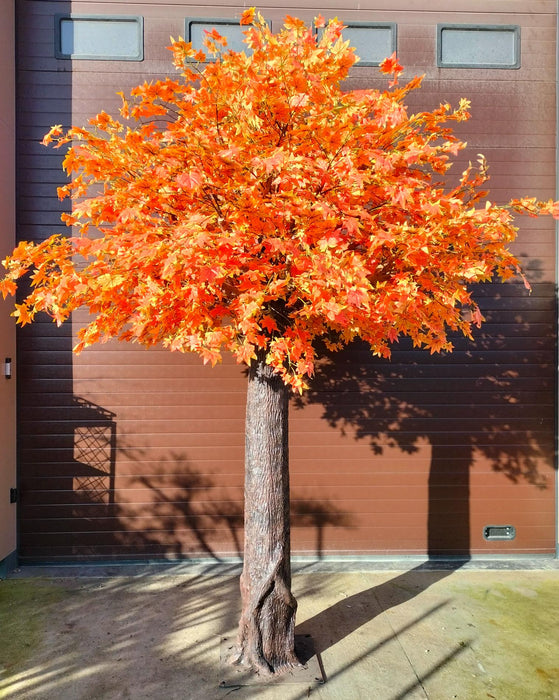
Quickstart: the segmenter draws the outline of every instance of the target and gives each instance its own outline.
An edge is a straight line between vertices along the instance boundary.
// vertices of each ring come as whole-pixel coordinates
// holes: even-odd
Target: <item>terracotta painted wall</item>
[[[0,228],[0,254],[2,258],[13,248],[15,237],[15,89],[14,28],[15,24],[13,0],[4,0],[0,5],[0,161],[3,165],[0,169],[0,211],[2,215],[2,224]],[[15,379],[5,379],[3,370],[5,357],[9,357],[15,360],[15,329],[13,321],[9,316],[9,308],[7,303],[0,302],[0,402],[0,561],[14,552],[16,545],[16,507],[9,499],[10,489],[16,485],[15,450]]]

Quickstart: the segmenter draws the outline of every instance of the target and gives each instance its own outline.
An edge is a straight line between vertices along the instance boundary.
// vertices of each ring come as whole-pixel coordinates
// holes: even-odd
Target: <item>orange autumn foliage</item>
[[[387,90],[343,91],[343,80],[358,59],[342,35],[343,24],[318,18],[319,35],[299,20],[287,16],[283,29],[276,35],[253,9],[243,12],[248,52],[229,52],[215,30],[205,40],[213,61],[181,39],[170,46],[180,78],[142,84],[123,100],[120,121],[101,111],[86,128],[51,128],[43,143],[71,144],[62,165],[72,181],[59,189],[59,197],[73,199],[73,212],[62,217],[75,235],[55,235],[40,244],[22,242],[4,262],[7,273],[0,285],[3,296],[16,292],[16,280],[30,270],[32,289],[13,314],[24,325],[42,311],[61,324],[78,306],[88,307],[93,320],[80,331],[76,351],[113,337],[150,346],[159,342],[172,350],[197,352],[206,362],[217,363],[224,349],[233,352],[239,362],[250,363],[260,351],[288,384],[301,391],[313,372],[315,339],[323,339],[330,348],[339,348],[358,337],[368,342],[374,354],[388,356],[391,344],[404,334],[433,352],[451,348],[448,331],[460,331],[471,338],[471,324],[483,321],[468,286],[497,276],[504,280],[518,273],[518,263],[507,247],[515,239],[514,211],[559,216],[559,204],[520,198],[503,207],[485,200],[486,161],[467,169],[454,188],[441,183],[453,157],[466,145],[455,137],[448,123],[467,120],[469,103],[463,99],[454,111],[447,103],[429,112],[410,114],[404,102],[408,93],[422,84],[419,77],[401,87],[397,81],[403,69],[393,55],[380,68],[393,78]]]

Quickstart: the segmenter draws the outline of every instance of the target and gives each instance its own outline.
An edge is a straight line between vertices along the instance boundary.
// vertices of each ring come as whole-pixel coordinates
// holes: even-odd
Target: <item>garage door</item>
[[[523,219],[516,249],[534,289],[529,296],[521,284],[484,285],[475,292],[487,321],[473,342],[457,338],[453,355],[429,356],[403,342],[395,346],[391,362],[374,359],[360,343],[333,357],[325,354],[310,392],[292,402],[290,435],[294,553],[303,554],[481,554],[552,553],[555,549],[555,258],[553,222]],[[144,559],[239,555],[242,547],[243,425],[246,377],[230,358],[213,370],[203,366],[197,358],[113,343],[90,349],[77,358],[71,355],[72,340],[84,318],[78,314],[61,329],[46,320],[20,330],[18,339],[20,554],[23,561]],[[459,129],[469,148],[454,167],[457,174],[482,151],[491,165],[492,198],[499,202],[524,193],[553,198],[555,189],[555,3],[492,2],[434,3],[430,12],[418,12],[412,0],[372,4],[322,3],[324,14],[338,15],[349,24],[348,32],[368,60],[352,70],[349,87],[381,86],[374,53],[396,46],[407,75],[425,74],[424,88],[413,96],[413,110],[471,98],[473,119]],[[221,17],[234,23],[240,11],[235,5],[197,6],[175,2],[143,3],[27,0],[18,4],[18,231],[21,239],[41,239],[62,228],[56,187],[63,182],[58,153],[38,145],[51,124],[82,124],[98,110],[117,111],[120,100],[114,93],[171,71],[168,37],[197,31]],[[284,13],[278,3],[260,3],[269,19],[279,21]],[[311,20],[312,9],[298,14]]]

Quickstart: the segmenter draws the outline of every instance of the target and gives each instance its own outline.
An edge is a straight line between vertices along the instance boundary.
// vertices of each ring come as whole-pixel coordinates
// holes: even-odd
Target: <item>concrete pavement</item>
[[[173,699],[202,700],[222,699],[294,700],[311,697],[323,700],[454,700],[514,700],[559,699],[559,572],[557,559],[513,561],[469,562],[462,566],[400,561],[370,563],[349,561],[294,564],[293,590],[299,601],[297,635],[313,642],[316,652],[307,669],[272,684],[246,683],[220,661],[220,648],[234,637],[240,607],[237,564],[184,563],[162,566],[25,567],[0,582],[0,698],[54,700]]]

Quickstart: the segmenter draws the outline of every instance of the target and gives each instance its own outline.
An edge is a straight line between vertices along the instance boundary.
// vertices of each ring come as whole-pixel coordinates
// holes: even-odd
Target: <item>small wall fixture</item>
[[[4,368],[4,372],[5,378],[10,379],[12,375],[12,362],[11,358],[5,358]]]
[[[490,526],[484,526],[483,533],[484,539],[489,540],[513,540],[516,536],[516,530],[514,526],[510,525],[494,525]]]

